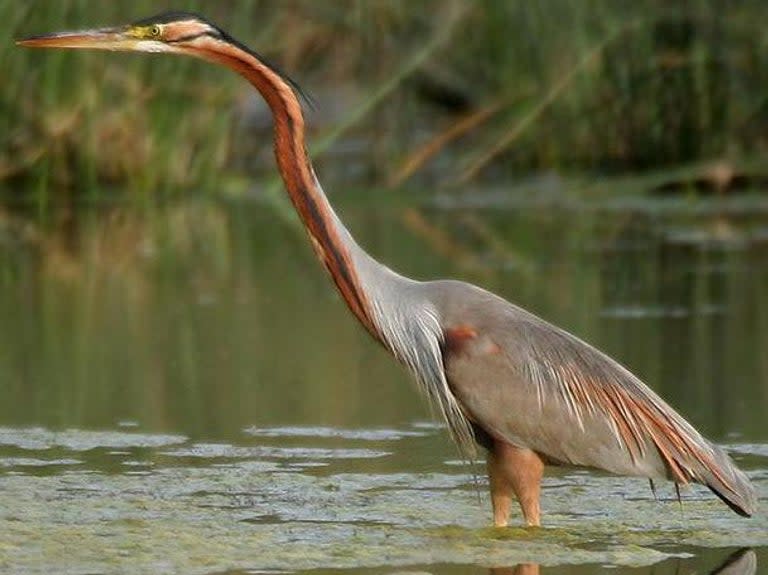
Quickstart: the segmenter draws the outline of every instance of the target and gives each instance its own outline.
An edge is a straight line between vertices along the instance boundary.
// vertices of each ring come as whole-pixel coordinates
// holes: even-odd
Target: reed
[[[355,158],[364,181],[405,181],[387,176],[404,171],[423,183],[467,182],[543,170],[601,173],[637,171],[716,158],[754,157],[765,150],[768,115],[768,35],[762,27],[766,10],[759,1],[725,6],[722,0],[692,0],[674,9],[659,1],[551,0],[536,3],[495,0],[444,3],[343,1],[329,4],[298,0],[288,7],[276,0],[227,2],[186,2],[185,9],[198,9],[275,60],[313,91],[329,95],[319,103],[334,124],[324,127],[323,149],[352,134],[364,141],[365,153]],[[236,176],[256,164],[251,157],[238,157],[238,149],[253,150],[243,140],[264,142],[269,135],[255,135],[238,128],[240,103],[249,92],[237,79],[211,67],[176,59],[24,51],[6,41],[0,48],[5,80],[0,90],[0,183],[35,201],[41,212],[70,194],[98,199],[124,188],[140,199],[195,188],[221,193]],[[0,7],[0,32],[6,38],[62,28],[85,27],[127,21],[156,11],[155,2],[140,0],[129,5],[82,0],[61,0],[42,9],[35,3],[3,3]],[[340,103],[342,90],[350,85],[362,95],[334,116],[327,111]],[[322,159],[326,181],[339,172],[349,182],[349,169],[334,169],[334,156]],[[461,11],[461,24],[446,32],[446,11]],[[466,122],[482,110],[493,110],[482,122]],[[426,157],[420,151],[432,135],[435,140]]]

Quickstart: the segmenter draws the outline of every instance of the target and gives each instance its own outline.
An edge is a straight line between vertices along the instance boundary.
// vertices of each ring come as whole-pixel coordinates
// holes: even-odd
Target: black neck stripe
[[[216,39],[221,39],[219,35],[212,31],[207,30],[207,31],[202,32],[180,37],[181,38],[166,42],[169,44],[174,44],[178,43],[191,41],[195,39],[199,38],[203,36],[209,36]]]

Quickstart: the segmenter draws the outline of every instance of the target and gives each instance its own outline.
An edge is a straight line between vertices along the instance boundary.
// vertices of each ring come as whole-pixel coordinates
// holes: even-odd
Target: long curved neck
[[[381,335],[376,326],[374,307],[360,280],[357,264],[363,259],[367,272],[377,265],[386,276],[393,273],[366,254],[354,241],[335,213],[318,182],[305,146],[305,133],[303,113],[297,95],[285,79],[249,51],[230,44],[223,44],[211,39],[212,45],[198,55],[229,67],[247,79],[263,96],[271,109],[274,120],[274,144],[277,163],[287,191],[309,235],[315,252],[326,268],[343,298],[354,315],[375,338],[381,340]]]
[[[352,312],[371,334],[411,370],[429,398],[435,402],[450,428],[453,436],[470,455],[473,451],[472,432],[460,406],[450,390],[444,371],[441,348],[443,333],[438,309],[422,283],[407,279],[395,273],[372,258],[357,244],[332,209],[315,176],[304,142],[304,122],[301,107],[295,92],[287,81],[247,49],[228,43],[218,43],[197,55],[222,64],[244,76],[264,97],[273,112],[275,135],[275,155],[288,193],[308,232],[314,248]]]

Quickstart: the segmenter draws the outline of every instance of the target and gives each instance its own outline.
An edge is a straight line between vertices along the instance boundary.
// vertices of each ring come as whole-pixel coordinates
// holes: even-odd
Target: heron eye
[[[158,38],[162,35],[162,30],[160,25],[154,24],[150,29],[150,36],[153,38]]]

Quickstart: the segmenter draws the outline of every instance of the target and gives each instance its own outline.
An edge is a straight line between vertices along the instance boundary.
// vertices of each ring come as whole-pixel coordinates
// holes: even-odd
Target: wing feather
[[[668,478],[678,483],[698,482],[708,486],[736,511],[749,515],[754,511],[756,500],[754,489],[748,479],[733,463],[725,452],[704,438],[679,414],[626,368],[582,340],[499,298],[476,288],[464,289],[462,303],[450,302],[451,313],[444,328],[450,329],[451,323],[472,327],[472,338],[467,338],[460,350],[450,349],[445,358],[449,385],[471,421],[492,437],[534,450],[554,462],[590,466],[621,474]],[[500,353],[487,353],[489,349],[499,349]]]

